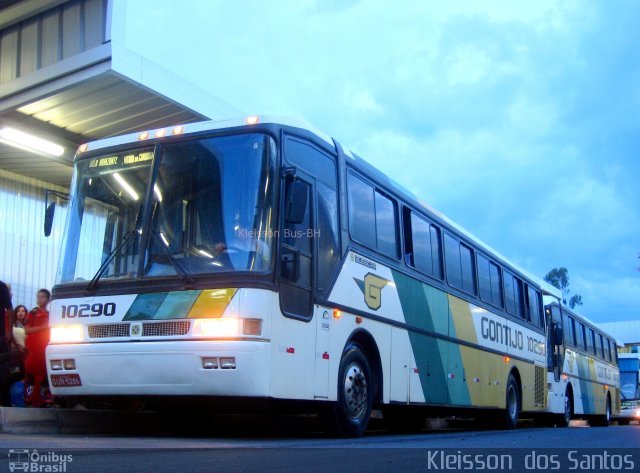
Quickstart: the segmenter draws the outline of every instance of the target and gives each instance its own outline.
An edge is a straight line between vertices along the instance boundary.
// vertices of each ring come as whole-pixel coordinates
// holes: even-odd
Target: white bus
[[[545,307],[548,327],[549,387],[547,413],[551,413],[553,417],[542,417],[542,421],[550,421],[561,427],[567,427],[573,418],[589,419],[591,425],[608,426],[612,416],[617,415],[620,409],[620,373],[618,368],[617,347],[615,340],[586,318],[571,310],[554,302]]]
[[[244,120],[190,124],[100,140],[80,147],[75,160],[66,227],[51,309],[51,342],[47,349],[50,385],[55,396],[92,398],[205,399],[216,405],[225,401],[297,401],[321,412],[341,435],[358,436],[366,429],[372,408],[382,409],[389,428],[419,428],[426,416],[459,413],[492,419],[494,425],[514,428],[520,416],[544,412],[548,408],[546,325],[541,297],[558,291],[531,277],[324,134],[296,122],[250,117]],[[51,224],[54,206],[47,213],[47,226]]]
[[[627,424],[631,421],[640,421],[640,353],[635,352],[631,353],[619,353],[620,384],[621,402],[621,409],[620,414],[617,419],[618,424]]]

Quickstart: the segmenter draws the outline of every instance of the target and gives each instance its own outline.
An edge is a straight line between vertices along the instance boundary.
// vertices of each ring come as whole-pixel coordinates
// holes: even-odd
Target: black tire
[[[606,402],[605,413],[604,415],[594,417],[590,425],[601,427],[609,427],[611,420],[611,399],[609,394],[607,394],[607,398]]]
[[[519,386],[513,374],[510,374],[507,382],[505,396],[506,394],[506,401],[504,415],[504,423],[503,425],[505,429],[516,429],[521,407],[521,395]]]
[[[364,433],[368,425],[372,409],[374,388],[370,366],[360,346],[352,342],[344,350],[340,364],[338,380],[337,402],[332,404],[324,414],[328,430],[332,433],[344,437],[359,437]]]
[[[617,424],[620,426],[626,426],[630,424],[630,421],[628,420],[619,420],[621,419],[617,420]]]
[[[394,406],[388,406],[383,409],[383,414],[384,428],[395,433],[416,433],[420,432],[425,428],[426,416],[423,414],[413,409]]]
[[[564,401],[564,413],[557,416],[556,426],[560,427],[568,427],[572,418],[573,418],[574,410],[573,394],[571,389],[569,387],[565,390]]]

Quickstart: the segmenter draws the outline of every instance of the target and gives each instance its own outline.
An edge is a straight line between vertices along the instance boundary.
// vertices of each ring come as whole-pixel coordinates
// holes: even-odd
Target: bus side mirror
[[[50,195],[65,200],[69,201],[69,195],[67,194],[52,190],[45,190],[45,210],[44,229],[44,233],[45,237],[49,237],[51,233],[52,229],[53,221],[55,213],[56,204],[56,200],[54,198],[50,203],[49,199]]]
[[[309,190],[309,186],[307,183],[294,179],[288,187],[287,189],[286,208],[286,222],[293,224],[301,224],[304,220],[307,208]]]
[[[55,212],[55,208],[56,206],[55,202],[51,202],[46,208],[45,212],[44,227],[44,233],[45,237],[49,237],[51,233],[52,229],[53,220]]]

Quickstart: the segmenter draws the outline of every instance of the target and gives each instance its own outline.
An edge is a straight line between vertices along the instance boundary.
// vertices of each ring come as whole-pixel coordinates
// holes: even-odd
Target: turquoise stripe
[[[447,342],[413,332],[409,332],[411,346],[419,371],[419,375],[426,403],[448,404],[448,392],[444,356]],[[406,323],[427,331],[442,331],[442,325],[439,320],[436,325],[432,314],[438,312],[432,311],[431,302],[427,297],[427,292],[421,283],[401,273],[393,271],[393,274]],[[440,310],[443,301],[434,294],[433,303],[434,308]]]

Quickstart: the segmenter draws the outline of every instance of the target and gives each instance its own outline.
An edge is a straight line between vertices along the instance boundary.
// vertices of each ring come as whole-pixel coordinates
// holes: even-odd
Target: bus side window
[[[533,288],[527,285],[527,300],[528,316],[528,320],[535,325],[540,327],[544,327],[544,320],[543,315],[540,309],[540,293]]]
[[[440,229],[419,216],[406,207],[404,209],[405,241],[405,262],[419,271],[438,279],[442,279],[442,266],[440,254],[441,241],[440,238]]]
[[[589,353],[596,355],[595,344],[595,335],[593,329],[589,328],[588,331],[588,335],[587,339],[588,349]]]
[[[395,259],[398,259],[397,238],[397,214],[395,201],[376,190],[375,195],[376,236],[377,240],[377,249],[382,253]]]
[[[510,271],[504,270],[504,289],[506,301],[506,306],[507,312],[517,317],[524,318],[523,303],[523,284],[521,280],[513,275]]]
[[[607,359],[613,363],[617,363],[617,358],[616,345],[609,339],[607,339],[608,350],[609,354]]]
[[[603,336],[600,334],[598,334],[596,339],[597,341],[597,353],[600,358],[604,360],[605,358],[603,342]]]
[[[340,255],[338,231],[338,212],[337,195],[336,190],[329,187],[320,182],[316,183],[317,188],[316,192],[317,196],[317,239],[318,249],[317,254],[318,276],[318,287],[320,291],[327,290],[330,283],[330,278],[334,269],[338,264],[340,260]]]
[[[584,325],[580,322],[575,322],[576,330],[577,348],[581,349],[582,350],[586,350],[585,335],[585,329]]]
[[[565,314],[564,317],[564,324],[565,342],[572,347],[576,347],[575,330],[575,322],[573,318]]]
[[[373,187],[369,185],[353,174],[349,172],[348,177],[348,194],[349,228],[350,234],[353,239],[366,245],[372,248],[376,248],[376,228],[375,215],[374,192]]]

